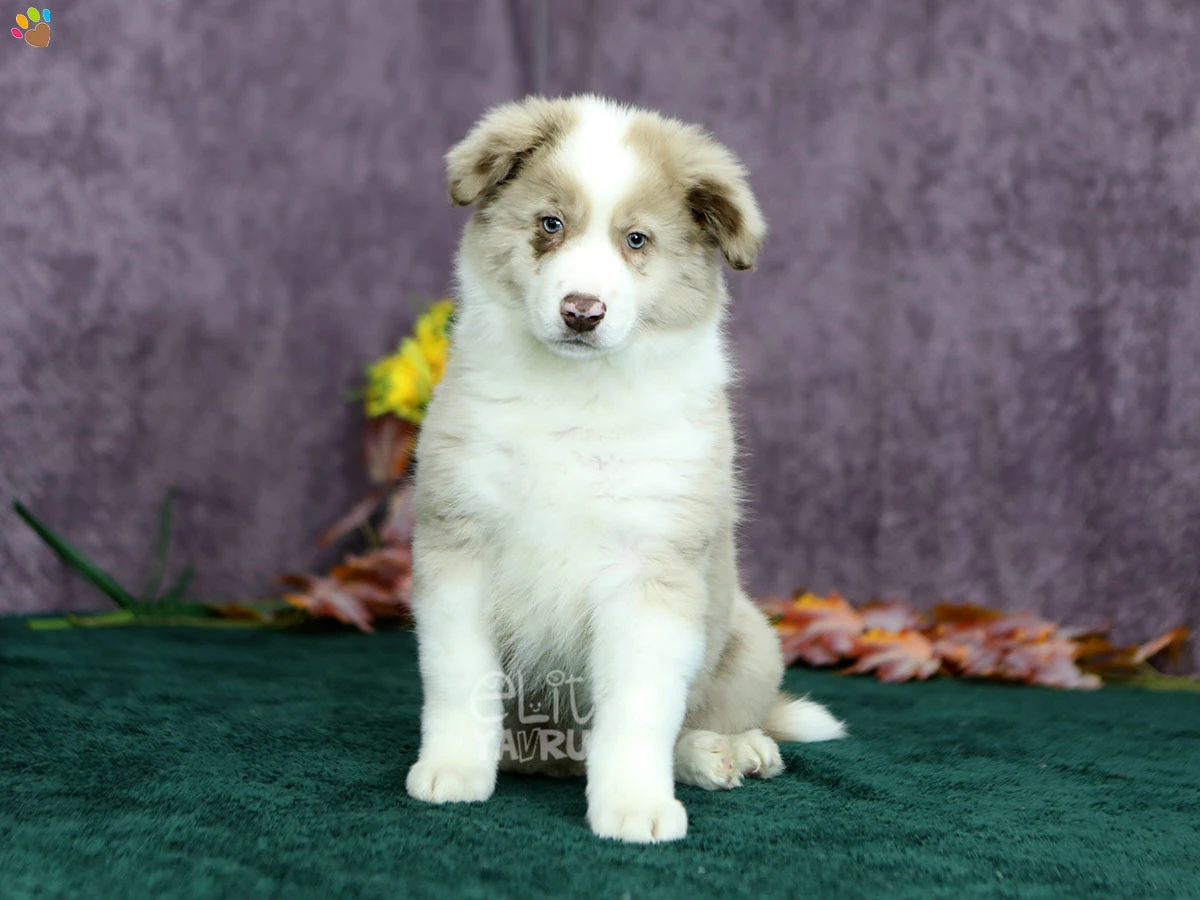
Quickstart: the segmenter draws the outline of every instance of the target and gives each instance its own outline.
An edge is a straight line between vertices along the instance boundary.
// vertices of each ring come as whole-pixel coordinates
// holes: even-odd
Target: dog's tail
[[[777,741],[818,742],[846,737],[847,732],[845,723],[835,718],[824,706],[804,698],[797,698],[782,691],[767,715],[761,729]]]

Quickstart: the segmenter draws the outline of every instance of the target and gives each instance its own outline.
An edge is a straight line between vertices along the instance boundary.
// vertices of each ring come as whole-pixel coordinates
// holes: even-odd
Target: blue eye
[[[552,234],[560,232],[563,228],[563,224],[561,220],[556,217],[549,216],[542,219],[542,228],[548,233]]]
[[[638,232],[632,232],[627,235],[626,242],[629,247],[634,250],[638,250],[644,247],[648,240],[645,234]]]

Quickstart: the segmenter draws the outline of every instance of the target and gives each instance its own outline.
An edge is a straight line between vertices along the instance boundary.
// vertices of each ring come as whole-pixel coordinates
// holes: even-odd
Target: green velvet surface
[[[0,898],[173,898],[622,897],[988,898],[1200,898],[1200,696],[1111,689],[1090,695],[952,681],[897,686],[807,671],[789,673],[789,686],[830,704],[853,728],[851,739],[827,744],[785,746],[786,773],[724,794],[679,788],[690,815],[690,835],[680,844],[636,848],[598,840],[587,831],[582,782],[505,777],[487,804],[433,808],[408,800],[403,781],[417,750],[420,690],[411,635],[299,634],[220,630],[128,628],[29,633],[19,621],[0,621]]]

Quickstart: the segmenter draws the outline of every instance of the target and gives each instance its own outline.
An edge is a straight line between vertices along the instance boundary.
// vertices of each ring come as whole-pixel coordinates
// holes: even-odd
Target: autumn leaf
[[[1177,656],[1189,635],[1189,629],[1185,626],[1180,626],[1156,638],[1143,644],[1136,648],[1133,657],[1134,662],[1139,663],[1144,662],[1161,653],[1165,653],[1171,656]]]
[[[1055,637],[1057,632],[1056,625],[1028,612],[1019,612],[1001,616],[991,621],[987,627],[989,636],[994,639],[1014,641],[1024,643],[1035,643],[1049,640]]]
[[[407,535],[403,534],[403,517],[397,515],[396,494],[411,493],[411,484],[394,492],[390,489],[406,476],[415,448],[418,428],[414,423],[389,414],[368,419],[364,427],[363,452],[367,474],[372,486],[365,496],[354,504],[346,513],[322,533],[318,540],[319,546],[329,547],[351,532],[367,524],[385,497],[389,497],[388,518],[385,528],[390,525],[400,542],[406,542],[411,535],[411,526]]]
[[[1097,689],[1103,685],[1098,675],[1081,671],[1076,663],[1078,647],[1072,640],[1054,638],[1035,642],[1009,641],[996,673],[1007,679],[1053,687],[1076,689]]]
[[[964,623],[976,624],[980,622],[993,620],[1001,618],[1003,614],[997,610],[972,604],[955,604],[944,602],[936,605],[931,609],[930,613],[935,623]]]
[[[1109,682],[1138,680],[1157,673],[1147,660],[1164,653],[1170,656],[1178,654],[1189,634],[1187,626],[1180,626],[1141,645],[1119,647],[1113,645],[1104,635],[1090,635],[1076,642],[1079,669],[1095,674]]]
[[[379,506],[385,495],[383,489],[372,489],[361,499],[354,504],[345,514],[322,533],[318,540],[318,545],[322,547],[329,547],[333,545],[346,535],[366,524]]]
[[[373,631],[373,624],[379,620],[404,618],[410,615],[412,553],[410,546],[388,545],[364,554],[348,556],[325,576],[281,575],[281,582],[293,589],[284,596],[288,603],[316,618],[333,618],[368,632]]]
[[[259,603],[250,601],[244,602],[210,603],[206,605],[215,615],[228,619],[241,619],[250,620],[260,624],[271,624],[280,620],[282,613],[287,611],[287,607],[280,605],[278,600]]]
[[[860,614],[864,629],[897,632],[916,629],[920,626],[923,618],[920,612],[906,602],[899,600],[891,600],[869,603],[862,607]]]
[[[1162,675],[1147,662],[1156,655],[1178,654],[1189,632],[1182,626],[1137,646],[1115,647],[1106,636],[1109,625],[1067,629],[1028,611],[1007,612],[971,604],[940,603],[925,615],[902,600],[874,602],[857,609],[835,593],[825,598],[799,591],[792,599],[768,598],[759,603],[777,629],[787,663],[802,661],[811,665],[828,665],[844,659],[853,661],[844,673],[872,673],[885,682],[924,679],[939,671],[952,675],[995,679],[1077,690],[1095,690],[1105,681],[1120,681],[1161,688],[1200,690],[1200,680]]]
[[[848,673],[861,673],[874,672],[879,679],[886,682],[896,682],[927,679],[938,671],[941,665],[928,638],[920,632],[910,629],[898,632],[875,630],[867,631],[856,640],[852,653],[857,659],[856,663],[843,672]]]
[[[389,498],[386,515],[380,529],[380,538],[385,544],[402,545],[410,544],[415,526],[416,515],[414,503],[414,483],[410,481],[394,491]]]
[[[286,595],[287,602],[314,617],[329,617],[354,626],[364,632],[373,632],[371,612],[367,604],[370,599],[381,600],[386,599],[387,591],[364,582],[348,584],[333,577],[326,576],[313,578],[304,592]]]
[[[857,636],[863,631],[862,619],[849,603],[835,593],[824,599],[810,593],[803,593],[780,607],[776,623],[786,663],[801,659],[814,666],[831,665],[852,654]]]
[[[390,544],[360,555],[349,555],[334,570],[347,576],[368,575],[388,581],[392,581],[411,572],[413,558],[411,546],[405,545],[394,545]]]
[[[373,485],[385,486],[396,482],[406,474],[415,449],[418,431],[418,425],[390,414],[367,419],[365,427],[363,449],[368,477]]]
[[[934,652],[948,670],[956,674],[975,677],[986,677],[994,675],[1004,654],[1004,648],[990,641],[986,623],[980,624],[965,621],[954,623],[943,623],[935,626],[928,632],[933,641]]]

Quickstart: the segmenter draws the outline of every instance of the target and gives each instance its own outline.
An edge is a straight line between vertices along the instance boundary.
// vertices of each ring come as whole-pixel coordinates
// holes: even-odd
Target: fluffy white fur
[[[458,257],[460,303],[450,365],[430,408],[418,446],[414,601],[425,695],[420,756],[407,778],[410,795],[431,802],[484,800],[493,792],[505,727],[530,727],[514,720],[513,678],[534,684],[552,671],[574,675],[590,708],[586,754],[588,821],[596,835],[641,843],[683,838],[688,816],[673,794],[676,779],[711,789],[736,787],[745,775],[770,778],[784,768],[775,740],[823,740],[843,736],[843,725],[816,703],[779,694],[782,666],[776,634],[738,586],[734,548],[738,501],[727,390],[731,374],[722,327],[727,299],[719,256],[742,269],[752,264],[765,229],[739,163],[702,131],[646,112],[587,97],[511,104],[492,111],[447,157],[452,199],[476,206]],[[601,298],[607,311],[595,331],[578,336],[565,326],[559,304],[576,291]],[[571,760],[506,761],[507,767],[569,775]],[[644,252],[630,249],[632,230],[649,236]],[[549,216],[564,226],[551,235],[544,224]],[[550,725],[571,725],[560,708]]]

